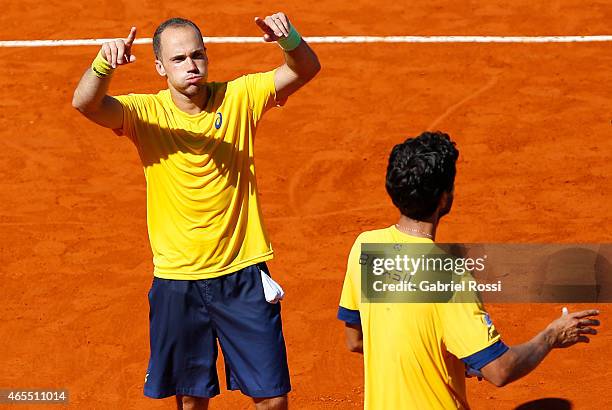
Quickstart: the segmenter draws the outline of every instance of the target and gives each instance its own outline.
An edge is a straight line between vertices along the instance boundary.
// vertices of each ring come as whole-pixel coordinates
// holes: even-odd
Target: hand
[[[599,310],[587,310],[579,312],[564,314],[558,319],[552,322],[547,328],[547,332],[549,336],[549,341],[554,348],[563,348],[571,346],[579,342],[588,343],[589,339],[586,334],[597,335],[597,330],[590,326],[599,326],[600,322],[594,319],[590,319],[590,317],[599,315]]]
[[[102,55],[112,68],[116,68],[117,66],[131,63],[135,61],[136,57],[130,53],[136,34],[136,28],[132,27],[128,36],[125,40],[121,39],[117,39],[104,43],[101,49]]]
[[[291,27],[291,23],[285,14],[281,12],[266,17],[262,20],[259,16],[255,18],[255,22],[264,33],[263,37],[264,41],[269,42],[277,41],[279,39],[288,36]]]

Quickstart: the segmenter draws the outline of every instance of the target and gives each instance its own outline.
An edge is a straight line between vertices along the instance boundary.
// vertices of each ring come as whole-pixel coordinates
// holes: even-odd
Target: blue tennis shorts
[[[282,332],[280,303],[270,304],[265,299],[260,270],[268,271],[264,262],[218,278],[197,280],[174,280],[155,278],[149,292],[150,318],[150,358],[144,386],[144,395],[153,398],[162,398],[174,395],[184,395],[209,398],[219,394],[220,390],[216,367],[218,341],[224,355],[227,389],[239,390],[248,396],[257,398],[282,396],[291,390],[284,337]]]

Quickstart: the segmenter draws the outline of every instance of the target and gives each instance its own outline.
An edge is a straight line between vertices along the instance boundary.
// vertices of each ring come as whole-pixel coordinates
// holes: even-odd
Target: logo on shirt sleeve
[[[220,128],[222,124],[223,118],[221,113],[217,111],[215,120],[214,125],[216,129],[220,129]]]

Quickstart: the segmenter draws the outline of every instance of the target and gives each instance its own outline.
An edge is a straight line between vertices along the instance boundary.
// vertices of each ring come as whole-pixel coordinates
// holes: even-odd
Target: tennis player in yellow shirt
[[[216,365],[218,340],[224,355],[228,389],[241,391],[254,399],[256,409],[286,409],[290,382],[278,300],[281,294],[269,277],[265,262],[273,257],[273,251],[264,227],[258,199],[254,162],[254,141],[257,125],[266,111],[285,102],[289,96],[315,76],[320,69],[318,58],[282,12],[254,20],[267,42],[278,42],[283,52],[285,63],[271,71],[245,75],[228,82],[213,82],[208,80],[208,58],[200,29],[191,21],[181,18],[168,19],[157,28],[153,40],[156,71],[167,80],[167,88],[155,94],[108,95],[109,85],[116,67],[136,62],[132,49],[137,29],[132,28],[127,38],[106,42],[74,91],[73,106],[90,120],[129,138],[136,146],[144,168],[147,187],[147,223],[154,260],[154,281],[149,292],[151,353],[144,386],[144,394],[155,399],[176,395],[178,408],[206,409],[210,398],[220,393]],[[265,291],[263,283],[271,284]]]
[[[595,309],[563,315],[551,323],[530,341],[516,346],[506,346],[481,303],[362,303],[360,258],[362,243],[433,243],[441,216],[447,215],[452,206],[458,150],[447,134],[436,132],[426,132],[394,147],[389,158],[386,180],[386,188],[394,204],[402,212],[398,223],[387,228],[364,232],[358,236],[351,250],[337,317],[345,323],[347,345],[351,351],[364,353],[365,393],[364,408],[369,410],[436,409],[468,409],[465,381],[466,373],[482,377],[498,386],[502,386],[524,376],[534,369],[553,348],[567,347],[579,342],[588,342],[588,335],[594,335],[599,322],[591,317],[599,314]]]

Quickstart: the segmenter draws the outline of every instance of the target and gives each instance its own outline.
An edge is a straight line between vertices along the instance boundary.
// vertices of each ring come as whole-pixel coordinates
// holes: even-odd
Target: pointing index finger
[[[132,45],[134,40],[136,36],[136,27],[132,27],[128,36],[125,43],[128,47]]]
[[[271,28],[266,24],[264,20],[259,17],[255,17],[255,22],[264,33],[269,34],[273,34],[273,32]]]

